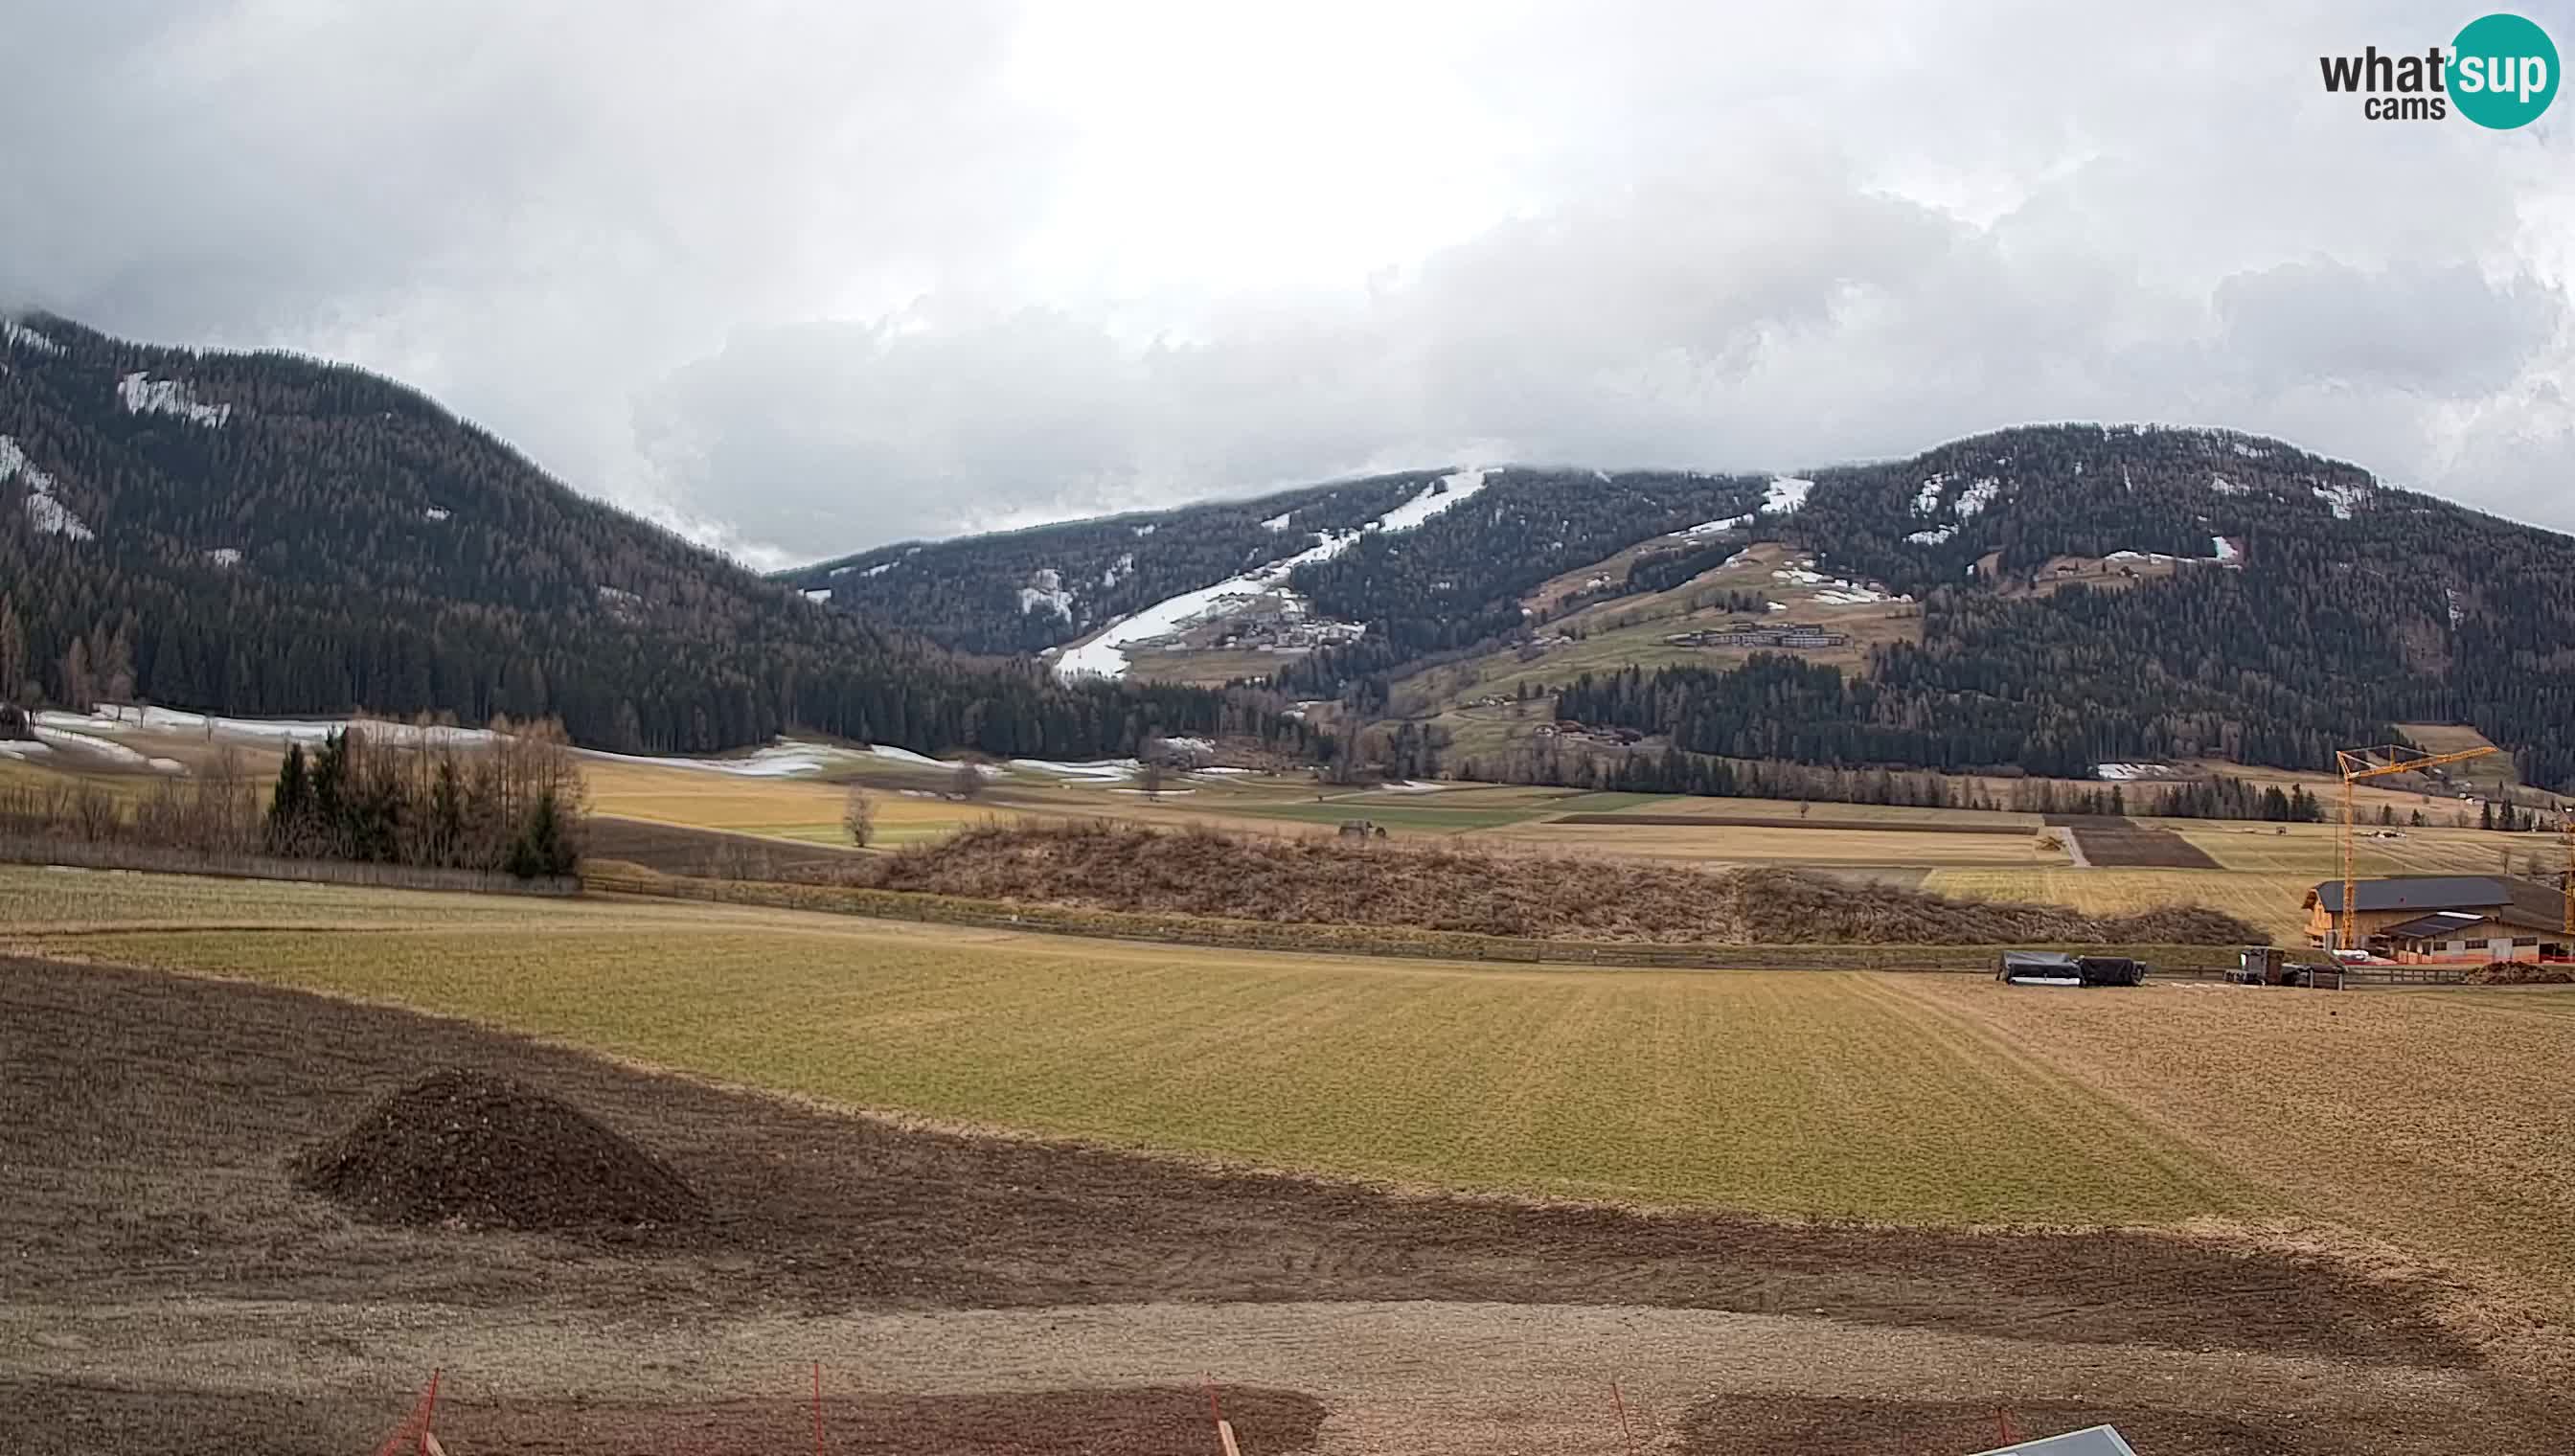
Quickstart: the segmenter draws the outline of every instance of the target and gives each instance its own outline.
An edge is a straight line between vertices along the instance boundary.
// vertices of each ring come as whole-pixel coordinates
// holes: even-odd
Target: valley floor
[[[440,1430],[455,1451],[786,1450],[809,1439],[809,1361],[823,1365],[829,1451],[1189,1452],[1208,1448],[1202,1381],[1212,1375],[1249,1452],[1618,1451],[1613,1377],[1642,1449],[1748,1456],[1845,1436],[1855,1452],[1974,1448],[2005,1408],[2031,1433],[2112,1419],[2156,1454],[2307,1456],[2557,1449],[2575,1418],[2484,1325],[2470,1290],[2435,1273],[2241,1227],[2003,1231],[1805,1222],[1399,1191],[1223,1168],[1053,1141],[944,1131],[721,1087],[446,1018],[289,990],[151,971],[21,960],[0,963],[0,1155],[14,1181],[0,1214],[12,1295],[0,1314],[0,1434],[16,1452],[350,1451],[392,1429],[433,1366],[443,1371]],[[292,1187],[283,1162],[380,1093],[446,1064],[486,1069],[553,1090],[660,1150],[717,1210],[713,1232],[614,1244],[360,1224]]]

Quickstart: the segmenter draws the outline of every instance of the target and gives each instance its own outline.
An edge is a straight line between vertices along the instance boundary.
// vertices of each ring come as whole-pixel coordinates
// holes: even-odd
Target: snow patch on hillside
[[[2229,566],[2240,566],[2242,558],[2241,552],[2231,540],[2222,536],[2211,536],[2214,558],[2219,564]]]
[[[1493,472],[1481,468],[1457,471],[1360,531],[1325,535],[1314,547],[1204,588],[1166,599],[1114,623],[1092,639],[1065,649],[1054,662],[1057,677],[1068,682],[1088,677],[1121,679],[1131,668],[1125,649],[1166,638],[1230,607],[1277,591],[1297,567],[1331,560],[1345,551],[1364,534],[1407,530],[1477,495]]]
[[[2252,487],[2229,481],[2223,476],[2212,473],[2209,485],[2211,491],[2222,496],[2238,497],[2250,494]]]
[[[861,575],[867,578],[874,578],[882,575],[894,569],[902,564],[902,559],[897,559],[866,569]]]
[[[1999,497],[2001,484],[1996,478],[1986,477],[1975,480],[1957,496],[1953,505],[1956,514],[1961,521],[1974,517]]]
[[[1937,528],[1911,533],[1905,538],[1909,543],[1925,546],[1936,546],[1944,544],[1955,537],[1957,530],[1955,526],[1945,525]]]
[[[1034,574],[1031,585],[1019,588],[1018,599],[1022,615],[1026,616],[1044,607],[1069,624],[1073,619],[1073,593],[1063,586],[1060,572],[1055,569],[1042,569]]]
[[[40,355],[60,356],[64,351],[62,346],[35,330],[13,319],[0,319],[0,345],[26,350]]]
[[[213,565],[222,569],[236,569],[244,559],[244,553],[238,548],[219,548],[205,552],[206,559]]]
[[[1747,529],[1754,524],[1755,516],[1748,514],[1722,520],[1708,522],[1693,526],[1677,534],[1687,538],[1694,538],[1736,530]]]
[[[827,604],[833,599],[834,593],[829,587],[805,589],[802,594],[810,603]],[[611,589],[602,589],[603,593]]]
[[[1141,538],[1153,535],[1159,527],[1155,524],[1147,524],[1133,528],[1133,534],[1137,537]]]
[[[1803,506],[1814,484],[1810,479],[1782,477],[1770,481],[1765,491],[1765,498],[1757,514],[1766,515],[1783,515],[1792,514]]]
[[[424,510],[424,519],[431,523],[444,523],[451,519],[452,513],[447,509],[432,507]]]
[[[1287,530],[1293,512],[1291,511],[1264,520],[1261,524],[1265,529],[1274,532],[1283,532]]]
[[[25,510],[32,528],[40,535],[57,535],[72,541],[95,540],[94,532],[52,495],[55,478],[33,466],[13,438],[0,434],[0,486],[15,478],[21,480],[27,492]]]
[[[1115,588],[1120,581],[1134,573],[1135,569],[1135,555],[1131,552],[1123,555],[1105,572],[1102,585],[1105,590]]]
[[[1471,498],[1481,491],[1491,471],[1484,469],[1470,469],[1456,472],[1425,488],[1420,495],[1389,512],[1373,525],[1372,529],[1389,532],[1409,530]]]
[[[219,428],[227,423],[232,409],[230,405],[207,405],[196,402],[185,384],[177,381],[151,381],[143,371],[124,375],[118,384],[118,396],[127,412],[137,414],[167,414],[207,428]]]
[[[1936,513],[1940,505],[1947,485],[1956,477],[1946,472],[1932,474],[1923,481],[1915,499],[1913,508],[1915,514],[1926,516]]]
[[[2346,521],[2352,519],[2355,511],[2368,495],[2368,488],[2364,486],[2346,484],[2333,486],[2317,485],[2312,488],[2314,496],[2326,503],[2335,519]]]

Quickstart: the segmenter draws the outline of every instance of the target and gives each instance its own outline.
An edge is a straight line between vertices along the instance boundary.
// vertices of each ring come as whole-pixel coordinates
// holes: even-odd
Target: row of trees
[[[267,851],[282,855],[496,871],[527,877],[568,874],[578,863],[587,792],[560,725],[548,722],[517,726],[500,719],[483,734],[430,726],[363,725],[330,734],[309,757],[300,743],[290,746],[278,773],[262,827]]]

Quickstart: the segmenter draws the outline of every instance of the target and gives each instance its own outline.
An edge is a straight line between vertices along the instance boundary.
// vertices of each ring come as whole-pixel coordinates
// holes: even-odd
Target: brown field
[[[2375,825],[2365,827],[2355,843],[2355,864],[2360,875],[2422,873],[2497,874],[2509,863],[2511,873],[2524,874],[2535,856],[2543,874],[2552,874],[2565,865],[2565,842],[2556,835],[2446,828],[2400,829],[2396,839],[2374,838]],[[2234,821],[2167,821],[2181,836],[2208,852],[2221,867],[2259,872],[2302,873],[2317,879],[2340,877],[2339,827],[2329,824],[2265,824]]]
[[[2454,999],[2436,992],[2272,993],[2210,983],[2154,987],[2152,1013],[2141,1015],[2111,997],[2020,996],[1989,981],[1922,977],[1885,980],[1887,988],[1999,1038],[2084,1085],[2106,1088],[2159,1125],[2191,1128],[2195,1140],[2308,1205],[2399,1245],[2418,1249],[2562,1310],[2575,1306],[2575,1166],[2564,1157],[2564,1132],[2575,1125],[2575,1083],[2562,1074],[2575,1026],[2563,1012],[2575,994],[2551,989]]]
[[[971,899],[1320,925],[1365,925],[1501,936],[1737,944],[1796,943],[1990,944],[2016,940],[2235,944],[2250,927],[2180,910],[2149,925],[2093,923],[2052,908],[1981,901],[1944,902],[1883,884],[1867,890],[1770,866],[1720,870],[1567,854],[1496,854],[1482,848],[1168,832],[1098,821],[1037,828],[984,828],[856,866],[847,884]],[[1951,832],[1575,826],[1561,833],[1597,832],[1617,844],[1661,834],[1716,841],[1691,857],[1711,860],[1737,838],[1779,837],[1845,843],[1858,862],[1899,862],[1912,842],[1929,841],[1969,864],[2038,861],[2035,843],[1999,836]]]
[[[1531,823],[1490,830],[1478,837],[1489,842],[1542,848],[1550,852],[1646,860],[1683,860],[1709,864],[1938,867],[1975,865],[2049,867],[2071,863],[2062,850],[2045,847],[2035,831],[2019,837],[1994,833],[1911,828],[1755,827],[1711,818],[1704,827],[1643,823],[1632,828],[1593,821]]]
[[[1987,829],[1999,826],[2034,833],[2044,825],[2038,814],[1985,810],[1813,801],[1801,806],[1778,799],[1658,795],[1641,798],[1621,815],[1683,816],[1720,821],[1760,822],[1798,827],[1925,828],[1956,826]]]
[[[2073,836],[2088,864],[2105,867],[2133,866],[2190,869],[2212,869],[2220,866],[2206,851],[2169,828],[2134,820],[2063,816],[2051,818],[2051,822]]]
[[[1961,897],[2022,898],[2064,904],[2095,914],[2131,913],[2156,905],[2175,903],[2201,904],[2236,916],[2258,927],[2275,945],[2304,945],[2305,914],[2300,897],[2318,881],[2305,874],[2261,871],[2062,867],[2015,870],[1945,868],[1929,871],[1921,886],[1928,892]]]
[[[2009,1409],[2030,1436],[2106,1415],[2168,1440],[2153,1456],[2408,1456],[2561,1449],[2575,1412],[2534,1363],[2555,1347],[2434,1272],[2283,1231],[1907,1228],[1400,1192],[864,1118],[653,1072],[445,1019],[283,990],[101,967],[0,961],[0,1157],[16,1179],[0,1214],[12,1296],[0,1306],[0,1431],[15,1452],[347,1452],[391,1430],[434,1365],[458,1451],[798,1449],[810,1436],[808,1361],[823,1364],[831,1451],[943,1453],[1181,1451],[1208,1372],[1250,1452],[1619,1451],[1604,1381],[1616,1376],[1641,1449],[1726,1453],[1804,1449],[1809,1438],[1945,1439],[1967,1410]],[[2124,1088],[2145,1114],[2197,1129],[2338,1217],[2366,1195],[2412,1238],[2411,1206],[2451,1220],[2434,1236],[2478,1256],[2563,1224],[2562,1182],[2528,1195],[2497,1180],[2568,1107],[2547,1074],[2575,1021],[2404,997],[2244,993],[2258,1014],[2214,1024],[2183,989],[2057,997],[1946,979],[1914,988],[1871,979],[1867,996],[1976,1062]],[[365,1225],[293,1187],[285,1162],[376,1095],[447,1064],[488,1070],[559,1094],[654,1149],[707,1198],[717,1237],[670,1246]],[[2236,1091],[2332,1009],[2349,1017],[2304,1119],[2263,1118],[2258,1096],[2208,1104],[2174,1066]],[[2339,1111],[2321,1098],[2357,1071],[2492,1041],[2525,1075],[2448,1081]],[[2490,1143],[2412,1147],[2465,1111],[2478,1086],[2530,1100],[2531,1120]],[[2523,1282],[2555,1255],[2520,1243],[2498,1277]],[[2419,1204],[2431,1177],[2466,1180]]]
[[[2407,741],[2434,754],[2483,748],[2491,750],[2497,746],[2472,727],[2461,725],[2401,724],[2396,726]],[[2487,791],[2502,792],[2521,784],[2517,763],[2508,752],[2490,751],[2484,756],[2444,766],[2444,770],[2452,779],[2469,783]]]

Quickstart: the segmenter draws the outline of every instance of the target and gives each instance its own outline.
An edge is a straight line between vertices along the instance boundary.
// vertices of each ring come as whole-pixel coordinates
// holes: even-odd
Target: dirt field
[[[0,1158],[12,1181],[0,1214],[11,1296],[0,1304],[0,1432],[14,1452],[349,1452],[392,1429],[435,1364],[458,1451],[803,1450],[807,1361],[824,1362],[833,1452],[1184,1451],[1206,1371],[1255,1452],[1619,1451],[1604,1379],[1619,1378],[1643,1450],[1803,1450],[1790,1435],[2011,1408],[2030,1435],[2103,1411],[2193,1444],[2145,1447],[2156,1456],[2376,1456],[2562,1449],[2575,1412],[2476,1339],[2452,1284],[2393,1264],[2357,1265],[2308,1245],[2222,1233],[1912,1230],[1466,1199],[1232,1172],[1072,1146],[918,1130],[708,1086],[401,1010],[142,971],[0,963]],[[293,1187],[285,1162],[383,1091],[450,1064],[541,1086],[655,1149],[707,1196],[724,1238],[675,1249],[361,1225]]]
[[[2220,866],[2206,851],[2168,827],[2129,819],[2094,816],[2050,816],[2049,823],[2074,836],[2086,862],[2100,867],[2146,867],[2212,870]]]

